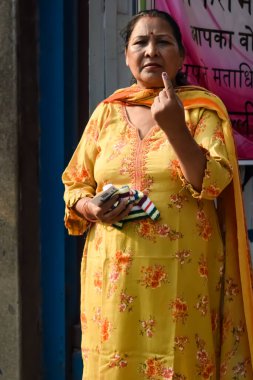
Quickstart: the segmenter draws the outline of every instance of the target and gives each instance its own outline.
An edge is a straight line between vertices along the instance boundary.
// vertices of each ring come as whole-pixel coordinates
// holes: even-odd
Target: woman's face
[[[183,56],[179,49],[171,27],[166,21],[158,17],[154,17],[142,16],[137,22],[132,32],[125,52],[126,58],[126,63],[136,80],[138,85],[143,88],[163,87],[163,82],[161,76],[162,72],[167,72],[168,76],[173,82],[177,73],[183,62]]]

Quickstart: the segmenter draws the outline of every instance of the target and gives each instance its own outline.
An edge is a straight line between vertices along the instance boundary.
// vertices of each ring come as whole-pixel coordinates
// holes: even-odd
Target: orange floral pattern
[[[225,140],[223,130],[222,132],[221,124],[219,123],[216,128],[214,132],[213,137],[212,136],[213,141],[217,141],[218,140],[223,144],[225,144]]]
[[[177,297],[173,302],[172,300],[169,306],[169,307],[172,311],[172,315],[174,323],[175,322],[179,322],[180,320],[183,324],[185,323],[188,316],[188,306],[186,302],[186,301],[179,297]]]
[[[160,224],[149,219],[145,219],[138,222],[136,222],[136,230],[138,235],[143,238],[146,239],[156,242],[156,241],[158,237],[162,238],[166,238],[172,241],[179,239],[183,237],[182,233],[175,230],[166,224]]]
[[[248,367],[250,363],[250,359],[248,358],[240,362],[235,366],[232,368],[234,376],[233,375],[233,380],[239,380],[243,378],[247,378],[248,371],[247,368]]]
[[[102,315],[101,308],[97,308],[95,311],[95,315],[94,313],[92,320],[100,327],[100,333],[101,343],[105,342],[106,341],[110,338],[111,332],[113,331],[113,327],[111,322],[106,317],[102,317]]]
[[[82,332],[84,332],[87,328],[87,317],[85,312],[82,312],[81,315],[81,324]]]
[[[215,372],[215,367],[214,363],[210,358],[205,348],[206,343],[196,334],[195,338],[197,347],[197,354],[196,356],[198,364],[197,363],[198,375],[202,378],[200,379],[207,380],[212,379],[213,376]]]
[[[196,309],[200,312],[202,316],[206,316],[208,311],[209,302],[208,301],[208,297],[205,295],[198,295],[198,300],[195,306]]]
[[[117,250],[112,261],[110,273],[109,275],[110,283],[109,289],[108,296],[109,297],[116,291],[118,282],[121,274],[128,274],[130,268],[133,260],[133,253],[130,251],[125,250],[127,251]]]
[[[207,279],[208,277],[208,269],[207,262],[203,254],[202,254],[198,262],[198,269],[200,277]]]
[[[211,174],[212,174],[210,170],[207,168],[206,167],[205,173],[205,177],[206,179],[210,179],[211,178]]]
[[[88,127],[87,128],[86,132],[87,136],[87,140],[90,141],[97,141],[99,136],[98,125],[98,119],[96,118],[92,119],[91,119]]]
[[[156,265],[144,267],[144,265],[141,269],[141,279],[137,281],[143,286],[147,288],[150,288],[155,289],[159,287],[161,287],[162,284],[167,283],[168,283],[168,276],[165,270],[165,267],[157,264]]]
[[[184,203],[189,201],[187,196],[178,194],[177,193],[175,194],[170,195],[169,202],[168,206],[171,208],[173,208],[173,207],[179,210],[179,212],[182,208],[184,204]]]
[[[89,348],[85,347],[84,347],[81,349],[82,353],[82,357],[85,362],[88,360],[89,352]]]
[[[221,193],[221,189],[218,187],[214,185],[208,185],[210,186],[205,186],[204,189],[207,195],[211,197],[219,197],[217,196]]]
[[[173,380],[173,376],[174,372],[172,368],[170,367],[166,367],[163,363],[162,361],[155,357],[148,359],[144,362],[144,363],[140,365],[140,373],[143,374],[145,379],[152,380],[161,380],[159,379],[166,380]]]
[[[101,341],[104,342],[108,340],[110,336],[110,334],[112,330],[112,325],[107,318],[104,318],[101,322]]]
[[[226,313],[227,314],[224,314],[222,322],[222,341],[224,342],[228,337],[228,335],[229,333],[232,328],[232,320],[230,316]]]
[[[170,161],[169,170],[170,175],[171,179],[176,181],[178,178],[178,172],[180,169],[180,165],[178,160],[176,159],[174,159]]]
[[[144,320],[140,320],[139,322],[141,327],[140,332],[140,333],[143,337],[145,334],[148,338],[152,338],[154,334],[154,330],[156,323],[155,319],[152,317],[148,318],[150,319]]]
[[[102,240],[102,235],[100,231],[97,231],[95,238],[95,243],[94,241],[95,245],[95,250],[98,251],[100,246],[101,246],[102,242],[103,238]]]
[[[110,361],[108,365],[111,368],[117,367],[118,368],[123,368],[127,367],[128,363],[127,361],[128,355],[120,355],[120,354],[116,352],[113,357]]]
[[[136,296],[129,295],[125,292],[127,291],[122,291],[120,295],[120,300],[119,311],[122,312],[128,311],[128,312],[133,310],[133,305],[132,305],[136,297]]]
[[[129,138],[128,145],[130,140],[130,147],[131,153],[123,158],[120,167],[119,171],[121,175],[128,176],[133,187],[142,191],[148,194],[152,185],[154,180],[152,176],[148,174],[146,168],[147,156],[150,151],[150,147],[155,145],[151,144],[153,143],[152,134],[140,145],[138,131],[134,128],[129,128],[128,133]],[[138,171],[136,171],[136,166],[138,166]],[[155,130],[152,132],[155,133]]]
[[[199,236],[201,236],[204,240],[208,241],[210,238],[212,234],[212,229],[211,225],[207,216],[203,210],[199,210],[197,213],[197,221],[196,225],[198,230]]]
[[[102,276],[103,274],[101,269],[99,270],[94,273],[94,286],[97,292],[101,292],[102,290]]]
[[[177,240],[183,237],[182,233],[172,229],[171,227],[166,224],[159,225],[161,224],[157,223],[156,231],[160,238],[161,237],[167,238],[171,241]]]
[[[192,262],[191,261],[191,251],[189,250],[183,249],[185,250],[181,250],[177,252],[176,252],[175,256],[178,260],[181,265],[188,263]]]
[[[206,128],[207,128],[207,124],[208,120],[210,117],[207,113],[206,115],[203,115],[201,119],[199,121],[196,128],[195,133],[195,137],[197,137],[199,135],[204,133]]]
[[[238,284],[237,285],[233,279],[234,278],[229,278],[226,280],[225,287],[225,294],[231,302],[234,298],[234,297],[238,295],[240,291]]]
[[[232,321],[229,321],[230,332],[232,328],[233,343],[230,351],[227,352],[221,366],[220,372],[223,377],[227,374],[230,362],[233,358],[237,357],[237,352],[240,345],[241,340],[245,333],[245,328],[244,324],[241,320],[238,325],[232,327]],[[251,362],[248,356],[241,361],[238,361],[232,368],[233,375],[232,380],[240,380],[243,376],[243,378],[247,378],[249,371],[251,371]],[[224,322],[223,325],[224,328]]]
[[[88,179],[91,177],[87,169],[81,165],[76,165],[69,170],[69,174],[73,181],[78,182],[82,182],[86,179]]]
[[[187,127],[190,132],[193,137],[195,132],[196,127],[195,123],[189,122],[191,121],[186,121],[186,123]]]
[[[189,342],[189,337],[185,336],[176,336],[174,342],[174,350],[180,350],[178,351],[183,352],[186,346]]]
[[[151,241],[155,242],[157,237],[156,234],[156,224],[148,219],[145,219],[138,222],[136,222],[136,231],[139,236],[145,239],[151,240]]]
[[[107,158],[107,162],[108,162],[115,159],[116,158],[122,153],[122,149],[126,146],[126,142],[124,138],[122,141],[118,141],[113,147],[113,151],[109,157]]]

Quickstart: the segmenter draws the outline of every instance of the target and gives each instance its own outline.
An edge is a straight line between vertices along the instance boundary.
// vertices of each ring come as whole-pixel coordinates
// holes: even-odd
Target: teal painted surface
[[[73,371],[72,376],[72,380],[82,380],[82,371],[83,367],[82,362],[81,351],[74,351],[73,355],[72,356],[72,367]]]
[[[63,186],[61,182],[61,175],[72,153],[77,141],[77,41],[77,1],[57,0],[39,0],[39,15],[40,103],[40,127],[41,131],[40,148],[41,232],[41,276],[42,298],[42,327],[43,349],[43,380],[66,380],[71,379],[71,327],[76,321],[79,306],[78,295],[76,291],[76,285],[78,280],[77,271],[75,240],[68,237],[63,222],[64,211],[63,194]]]

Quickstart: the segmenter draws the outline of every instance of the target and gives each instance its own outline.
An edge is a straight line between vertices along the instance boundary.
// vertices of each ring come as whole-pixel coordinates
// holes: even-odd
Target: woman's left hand
[[[201,191],[206,165],[206,157],[198,144],[197,144],[186,125],[183,105],[175,93],[171,82],[168,77],[167,73],[163,73],[162,76],[165,88],[163,89],[155,99],[151,109],[152,116],[158,125],[165,133],[177,156],[183,174],[186,179],[197,191]]]
[[[151,109],[152,116],[158,125],[168,136],[176,134],[177,136],[181,129],[181,131],[186,129],[184,110],[183,106],[180,100],[175,93],[173,88],[172,83],[167,74],[168,73],[163,72],[162,77],[164,84],[164,88],[158,95],[154,100]]]

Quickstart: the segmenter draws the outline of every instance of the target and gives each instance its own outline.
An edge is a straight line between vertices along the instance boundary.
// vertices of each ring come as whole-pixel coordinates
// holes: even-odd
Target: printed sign
[[[186,49],[186,57],[183,70],[187,75],[189,83],[205,87],[220,97],[227,107],[232,123],[239,159],[253,159],[253,14],[252,0],[158,0],[155,4],[156,9],[163,10],[172,15],[178,23],[182,32],[184,45]]]

